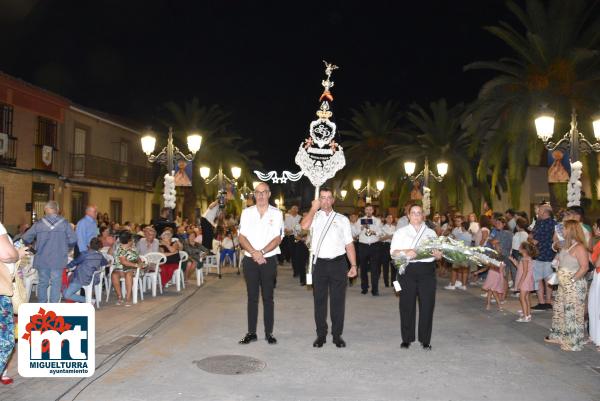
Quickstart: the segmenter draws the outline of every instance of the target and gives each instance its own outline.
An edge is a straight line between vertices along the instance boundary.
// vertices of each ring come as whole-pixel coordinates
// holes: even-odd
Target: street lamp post
[[[370,182],[370,178],[368,178],[367,183],[365,187],[361,188],[362,184],[362,179],[357,179],[353,180],[353,187],[357,192],[359,196],[366,192],[366,196],[365,199],[366,203],[371,203],[371,195],[378,197],[385,186],[385,181],[381,180],[376,181],[376,188],[372,188]]]
[[[544,105],[535,119],[535,124],[538,137],[543,141],[546,149],[550,151],[568,147],[569,151],[570,161],[572,168],[568,191],[569,197],[569,205],[579,205],[580,189],[581,185],[579,181],[581,173],[581,164],[579,162],[580,153],[588,154],[594,152],[600,152],[600,115],[596,115],[593,120],[593,129],[596,142],[592,143],[586,139],[584,135],[578,129],[576,108],[572,107],[571,115],[570,130],[556,143],[551,140],[554,133],[554,124],[555,122],[554,113]],[[578,173],[573,175],[573,168],[579,169]]]
[[[430,170],[428,157],[425,157],[424,169],[414,176],[414,174],[416,167],[416,163],[412,161],[408,161],[404,163],[404,167],[407,177],[413,181],[413,182],[422,177],[424,181],[422,202],[423,204],[423,212],[427,217],[430,213],[431,193],[429,186],[428,187],[430,177],[441,183],[448,171],[448,163],[444,162],[437,162],[437,175]]]
[[[187,136],[187,145],[190,152],[189,154],[185,154],[179,150],[180,149],[173,144],[173,131],[172,127],[169,127],[167,145],[157,154],[153,154],[156,143],[156,137],[149,133],[145,135],[141,138],[141,144],[143,152],[146,154],[149,162],[154,163],[165,164],[170,176],[174,176],[174,164],[180,160],[192,161],[199,150],[202,142],[202,136],[196,133],[193,133]],[[171,215],[174,207],[174,203],[170,203]]]
[[[424,186],[428,188],[429,178],[430,176],[437,181],[442,182],[448,170],[448,164],[444,162],[437,163],[437,169],[438,173],[437,175],[429,169],[429,164],[428,157],[426,157],[425,162],[424,169],[416,175],[414,174],[416,167],[416,163],[411,161],[404,162],[404,166],[405,172],[409,179],[415,181],[422,177],[424,181]]]
[[[242,169],[235,166],[231,168],[231,172],[233,179],[224,174],[222,167],[220,164],[217,174],[210,178],[210,167],[206,166],[200,167],[200,174],[204,181],[207,185],[217,181],[219,196],[220,206],[224,206],[224,196],[226,192],[224,185],[228,183],[234,186],[237,186],[237,180],[241,175]]]

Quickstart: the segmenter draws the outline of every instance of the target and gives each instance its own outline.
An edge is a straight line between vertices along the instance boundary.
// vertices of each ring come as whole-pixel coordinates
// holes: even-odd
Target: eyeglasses
[[[423,215],[423,212],[410,212],[410,215],[418,216]]]
[[[269,190],[264,190],[266,191],[255,191],[254,194],[256,196],[266,196],[271,193],[270,192]]]

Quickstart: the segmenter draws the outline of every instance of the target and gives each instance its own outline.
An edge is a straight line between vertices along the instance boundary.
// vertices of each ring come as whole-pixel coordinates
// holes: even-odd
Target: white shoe
[[[459,280],[456,280],[455,285],[457,287],[461,287],[463,283]]]
[[[493,297],[491,300],[491,303],[495,304],[496,302],[496,301]]]
[[[452,285],[450,284],[446,286],[445,285],[444,289],[449,290],[455,290],[456,286],[455,288],[455,285]]]
[[[467,290],[467,286],[466,285],[462,285],[458,287],[459,289],[465,291]]]
[[[487,293],[481,293],[480,296],[484,298],[488,297],[487,296]]]
[[[531,316],[521,316],[520,318],[516,319],[516,322],[531,322]]]
[[[508,283],[508,287],[511,288],[513,287],[513,282],[511,279]]]

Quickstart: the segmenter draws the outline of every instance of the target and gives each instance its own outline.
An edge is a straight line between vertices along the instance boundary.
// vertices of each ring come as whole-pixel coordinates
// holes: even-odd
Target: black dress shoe
[[[432,346],[428,343],[426,344],[422,344],[422,348],[427,351],[431,351],[432,350]]]
[[[239,344],[249,344],[250,342],[257,341],[257,335],[254,333],[247,333],[239,342]]]
[[[265,337],[266,341],[270,344],[276,344],[277,342],[276,338],[271,334],[266,334]]]
[[[402,342],[400,346],[401,349],[408,349],[410,347],[410,343],[404,342]]]
[[[367,289],[363,289],[362,291],[361,289],[361,294],[367,294],[368,292],[368,290]]]
[[[375,296],[379,296],[380,295],[379,292],[372,292],[372,295]]]
[[[321,348],[326,342],[326,337],[323,337],[319,336],[313,343],[313,347],[316,347]]]
[[[345,342],[341,336],[337,336],[333,338],[333,343],[337,346],[335,347],[341,348],[346,347],[346,343]]]

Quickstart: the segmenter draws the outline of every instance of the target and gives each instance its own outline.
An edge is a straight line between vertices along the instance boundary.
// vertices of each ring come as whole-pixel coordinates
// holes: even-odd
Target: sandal
[[[118,299],[116,303],[117,306],[122,306],[124,303],[123,299]]]
[[[13,383],[13,379],[7,376],[3,376],[0,378],[0,382],[4,385],[9,385]]]
[[[548,336],[547,335],[544,339],[545,342],[555,344],[561,344],[561,341],[556,339],[553,339]]]

